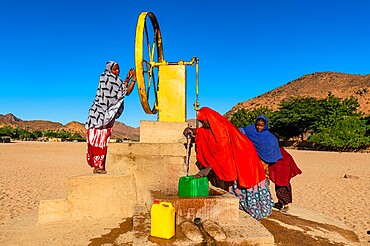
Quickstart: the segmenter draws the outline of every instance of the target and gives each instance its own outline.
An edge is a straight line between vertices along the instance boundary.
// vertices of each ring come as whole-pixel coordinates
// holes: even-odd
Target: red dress
[[[268,167],[270,180],[279,186],[288,186],[290,183],[291,178],[292,178],[297,175],[302,173],[303,172],[299,169],[291,155],[282,147],[280,147],[281,152],[283,157],[275,163],[271,165]]]
[[[86,130],[87,138],[87,145],[88,145],[86,154],[87,162],[90,166],[96,169],[106,170],[105,169],[105,164],[107,152],[108,143],[111,135],[112,128],[110,127],[103,129],[98,129],[94,128]]]

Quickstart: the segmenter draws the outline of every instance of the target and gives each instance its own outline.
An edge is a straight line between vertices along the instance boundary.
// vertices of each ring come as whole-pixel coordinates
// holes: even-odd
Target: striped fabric
[[[124,96],[126,95],[127,89],[120,77],[114,75],[111,71],[112,67],[117,63],[113,61],[106,62],[106,69],[100,77],[99,84],[96,94],[95,99],[88,113],[88,118],[86,122],[85,127],[87,129],[100,128],[98,129],[106,128],[107,125],[112,122],[122,114],[124,107]]]

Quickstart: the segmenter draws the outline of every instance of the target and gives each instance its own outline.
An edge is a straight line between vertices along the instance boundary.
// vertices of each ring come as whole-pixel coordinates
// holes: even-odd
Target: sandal
[[[107,171],[102,169],[94,168],[93,173],[96,174],[96,173],[99,174],[106,174],[107,172]]]
[[[282,209],[284,205],[279,201],[274,204],[273,208],[277,210],[281,210]]]
[[[289,207],[286,205],[285,205],[278,211],[281,213],[287,215],[289,215]]]

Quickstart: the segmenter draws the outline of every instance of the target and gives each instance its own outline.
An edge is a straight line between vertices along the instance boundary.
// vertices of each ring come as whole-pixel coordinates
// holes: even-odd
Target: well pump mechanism
[[[190,62],[181,60],[177,62],[169,62],[164,59],[163,45],[161,32],[159,26],[158,21],[152,12],[142,12],[139,16],[136,28],[135,45],[135,63],[137,75],[138,86],[138,90],[142,107],[147,114],[158,114],[158,121],[182,122],[186,121],[186,70],[185,66],[190,65],[195,65],[196,69],[196,100],[194,103],[194,108],[197,112],[199,108],[198,93],[199,84],[198,75],[198,70],[199,58],[193,56]]]

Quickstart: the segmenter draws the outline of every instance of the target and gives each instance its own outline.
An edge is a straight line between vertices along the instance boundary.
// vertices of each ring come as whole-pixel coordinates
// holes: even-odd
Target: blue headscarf
[[[238,129],[249,138],[253,143],[257,151],[259,156],[264,162],[269,163],[273,163],[277,161],[282,158],[282,156],[277,138],[268,130],[268,121],[266,117],[262,115],[256,117],[256,121],[259,119],[263,119],[266,123],[264,129],[260,132],[257,131],[255,124],[247,126],[243,128]]]

